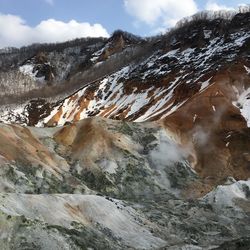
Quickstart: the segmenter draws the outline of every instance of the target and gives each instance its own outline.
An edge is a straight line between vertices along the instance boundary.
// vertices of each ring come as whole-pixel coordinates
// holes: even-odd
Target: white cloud
[[[9,47],[14,46],[18,47],[29,44],[33,43],[52,42],[60,42],[70,40],[75,38],[88,37],[108,37],[109,35],[106,29],[100,24],[94,24],[92,25],[86,22],[84,23],[80,23],[74,20],[67,22],[58,21],[53,19],[50,19],[42,21],[36,26],[32,27],[26,24],[25,20],[20,17],[13,15],[8,15],[0,14],[0,47]]]
[[[219,4],[215,1],[208,1],[206,4],[206,10],[218,11],[221,10],[234,10],[234,8],[226,6],[227,5],[221,5]]]
[[[158,26],[157,28],[168,27],[175,25],[177,21],[186,16],[194,14],[198,9],[196,4],[194,0],[187,0],[183,1],[173,0],[124,0],[124,5],[126,10],[130,15],[135,17],[138,21],[143,22],[151,26],[151,27]]]

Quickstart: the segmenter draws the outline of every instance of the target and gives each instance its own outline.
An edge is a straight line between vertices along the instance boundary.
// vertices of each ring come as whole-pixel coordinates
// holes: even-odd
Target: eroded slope
[[[0,125],[1,141],[0,150],[1,154],[0,243],[2,249],[25,249],[30,248],[51,249],[84,249],[89,247],[103,249],[182,249],[189,247],[199,249],[214,248],[227,241],[240,238],[247,242],[249,214],[249,181],[235,181],[232,177],[212,191],[213,186],[198,175],[191,166],[192,152],[185,144],[181,145],[177,136],[158,123],[130,123],[97,118],[91,118],[59,128],[23,128],[18,125]]]

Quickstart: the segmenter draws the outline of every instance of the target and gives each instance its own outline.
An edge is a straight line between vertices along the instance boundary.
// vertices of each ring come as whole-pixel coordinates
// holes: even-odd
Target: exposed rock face
[[[93,119],[85,119],[79,123],[75,123],[62,128],[48,128],[44,129],[30,128],[25,128],[15,125],[2,125],[1,149],[0,150],[3,162],[15,162],[14,167],[10,164],[6,164],[6,171],[15,173],[15,165],[19,166],[24,173],[29,174],[37,174],[38,178],[43,178],[44,168],[59,180],[56,181],[64,180],[64,185],[73,188],[78,186],[83,180],[89,186],[95,190],[119,197],[125,197],[132,198],[148,193],[148,196],[158,193],[167,185],[168,189],[171,185],[171,180],[167,181],[167,175],[171,176],[176,174],[180,171],[180,176],[185,173],[190,176],[190,180],[186,179],[175,181],[173,185],[182,186],[187,182],[196,177],[186,160],[188,156],[188,152],[173,141],[163,128],[155,124],[132,124],[117,122],[97,118]],[[8,185],[2,187],[2,190],[17,191],[19,188],[17,180],[7,179]],[[50,190],[46,183],[36,183],[35,175],[30,187],[29,192],[35,192],[38,188],[42,189],[46,188]],[[163,165],[168,163],[161,156],[164,152],[165,148],[169,150],[169,170],[163,170]],[[12,174],[10,178],[18,177],[19,175]],[[23,141],[20,147],[18,140]],[[175,169],[175,162],[179,167]],[[27,167],[30,163],[33,167]],[[55,191],[59,191],[55,185]]]
[[[107,59],[111,56],[118,53],[123,51],[127,46],[132,46],[137,44],[142,43],[143,40],[137,37],[123,31],[118,31],[115,31],[112,36],[108,41],[104,48],[103,47],[102,51],[96,53],[99,54],[100,52],[100,55],[98,59],[98,63]]]
[[[226,241],[234,240],[237,247],[237,239],[241,236],[247,247],[247,237],[249,233],[249,197],[250,181],[237,181],[232,178],[203,197],[199,199],[192,188],[193,183],[198,187],[212,189],[194,171],[188,162],[189,149],[179,145],[165,129],[155,123],[144,123],[138,124],[91,118],[59,128],[23,128],[17,125],[4,125],[0,126],[1,138],[0,151],[1,155],[0,218],[0,245],[2,249],[27,249],[31,248],[48,249],[85,249],[90,247],[100,249],[213,249],[221,245],[226,246]]]

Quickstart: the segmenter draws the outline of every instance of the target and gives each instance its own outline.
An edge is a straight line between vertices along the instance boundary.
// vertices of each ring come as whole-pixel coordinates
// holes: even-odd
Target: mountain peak
[[[138,43],[144,40],[144,39],[131,33],[121,30],[117,30],[113,32],[113,33],[109,39],[109,41],[118,40],[116,39],[121,39],[121,38],[128,43]]]

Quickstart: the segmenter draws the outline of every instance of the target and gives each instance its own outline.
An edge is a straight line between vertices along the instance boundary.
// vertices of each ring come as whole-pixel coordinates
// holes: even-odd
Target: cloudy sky
[[[5,47],[14,46],[18,47],[37,42],[58,42],[76,38],[89,36],[96,37],[100,36],[107,37],[116,29],[121,29],[143,36],[153,35],[175,25],[176,22],[183,17],[191,15],[198,11],[206,9],[212,10],[227,9],[232,9],[243,4],[249,4],[250,0],[158,0],[0,0],[0,48]]]

